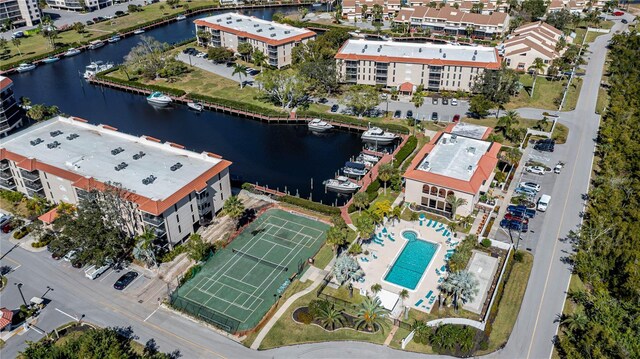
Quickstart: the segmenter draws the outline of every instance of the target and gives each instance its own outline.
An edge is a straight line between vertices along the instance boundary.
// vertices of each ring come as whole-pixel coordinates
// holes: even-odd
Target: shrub
[[[179,255],[186,252],[187,251],[187,247],[183,245],[179,245],[181,246],[174,247],[174,249],[168,252],[161,257],[160,262],[164,263],[172,261]]]
[[[481,245],[486,248],[489,248],[491,245],[491,240],[487,238],[485,238],[481,241]]]
[[[21,239],[26,236],[29,232],[30,231],[28,227],[23,227],[13,233],[13,237],[16,239]]]
[[[287,195],[279,198],[280,201],[298,206],[314,211],[330,215],[340,215],[340,208],[318,203],[305,199],[297,197]]]
[[[362,248],[360,244],[358,243],[354,243],[349,249],[349,254],[354,255],[356,255],[362,253]]]
[[[246,182],[241,185],[241,189],[249,191],[253,190],[254,186],[250,183]]]
[[[312,316],[312,319],[319,317],[321,314],[321,310],[325,308],[329,305],[329,302],[325,300],[316,299],[311,301],[308,305],[308,314]]]
[[[298,314],[298,320],[304,324],[308,325],[309,324],[313,321],[313,317],[310,313],[302,311]]]
[[[0,190],[0,198],[1,198],[14,203],[20,202],[24,197],[22,193],[14,191],[6,190]]]
[[[200,265],[195,265],[191,267],[190,267],[185,274],[180,280],[180,285],[184,284],[186,282],[190,279],[192,278],[200,271],[201,267]]]
[[[521,251],[516,251],[513,255],[514,260],[517,262],[522,262],[524,258],[524,253]]]
[[[410,136],[405,144],[398,152],[395,156],[394,165],[395,168],[399,168],[402,164],[411,154],[416,148],[418,142],[416,136]]]
[[[374,201],[377,198],[378,194],[378,190],[379,190],[381,186],[381,182],[377,179],[376,180],[370,183],[365,192],[366,192],[369,197],[369,201],[370,203]]]

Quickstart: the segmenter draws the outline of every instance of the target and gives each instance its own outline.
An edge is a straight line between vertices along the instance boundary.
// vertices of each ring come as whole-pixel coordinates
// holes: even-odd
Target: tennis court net
[[[288,271],[288,267],[277,264],[263,259],[245,252],[236,249],[232,249],[232,252],[248,258],[253,260],[259,263],[269,266],[269,267],[283,271]]]

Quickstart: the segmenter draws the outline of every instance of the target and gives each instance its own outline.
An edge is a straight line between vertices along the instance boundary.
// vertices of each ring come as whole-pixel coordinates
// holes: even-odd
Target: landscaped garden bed
[[[371,334],[378,332],[381,327],[374,325],[375,329],[368,328],[367,326],[357,326],[358,318],[342,311],[343,323],[338,326],[324,326],[322,321],[317,318],[313,318],[313,315],[309,311],[309,307],[305,306],[306,307],[299,307],[292,312],[292,317],[295,322],[302,324],[316,325],[326,330],[331,332],[343,329],[348,329]]]

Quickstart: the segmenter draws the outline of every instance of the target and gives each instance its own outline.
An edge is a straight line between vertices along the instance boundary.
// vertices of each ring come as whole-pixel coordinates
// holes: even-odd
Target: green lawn
[[[334,255],[333,249],[329,245],[325,244],[324,244],[314,258],[314,266],[320,269],[324,269],[329,263],[333,257]]]
[[[541,76],[538,76],[533,96],[529,96],[533,82],[533,78],[530,74],[525,74],[520,76],[520,81],[523,85],[524,89],[520,91],[519,95],[512,97],[511,101],[505,105],[505,109],[514,109],[527,107],[551,110],[557,110],[558,106],[555,102],[556,99],[561,97],[567,80],[551,80]],[[576,104],[582,82],[580,78],[574,78],[567,95],[562,111],[569,111],[575,109]]]
[[[569,135],[569,128],[564,125],[560,123],[557,123],[552,134],[552,138],[556,141],[557,144],[562,144],[566,143],[566,141]]]
[[[405,349],[407,351],[417,352],[425,354],[435,354],[435,353],[430,345],[419,344],[412,340],[407,345]],[[406,337],[410,332],[409,330],[398,328],[389,346],[395,349],[401,350],[401,343],[402,339]]]
[[[607,34],[605,33],[591,31],[587,33],[587,34],[585,42],[587,43],[591,43],[592,42],[598,37],[602,35],[603,35]]]

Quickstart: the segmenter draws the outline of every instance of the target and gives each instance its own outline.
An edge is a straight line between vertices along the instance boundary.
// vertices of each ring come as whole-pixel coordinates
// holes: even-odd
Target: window
[[[438,196],[443,198],[446,197],[446,190],[444,189],[440,189],[438,195]]]
[[[422,190],[423,193],[428,194],[430,189],[429,185],[423,185]]]
[[[432,188],[431,186],[430,194],[433,196],[437,196],[438,191],[437,187],[433,186]]]

